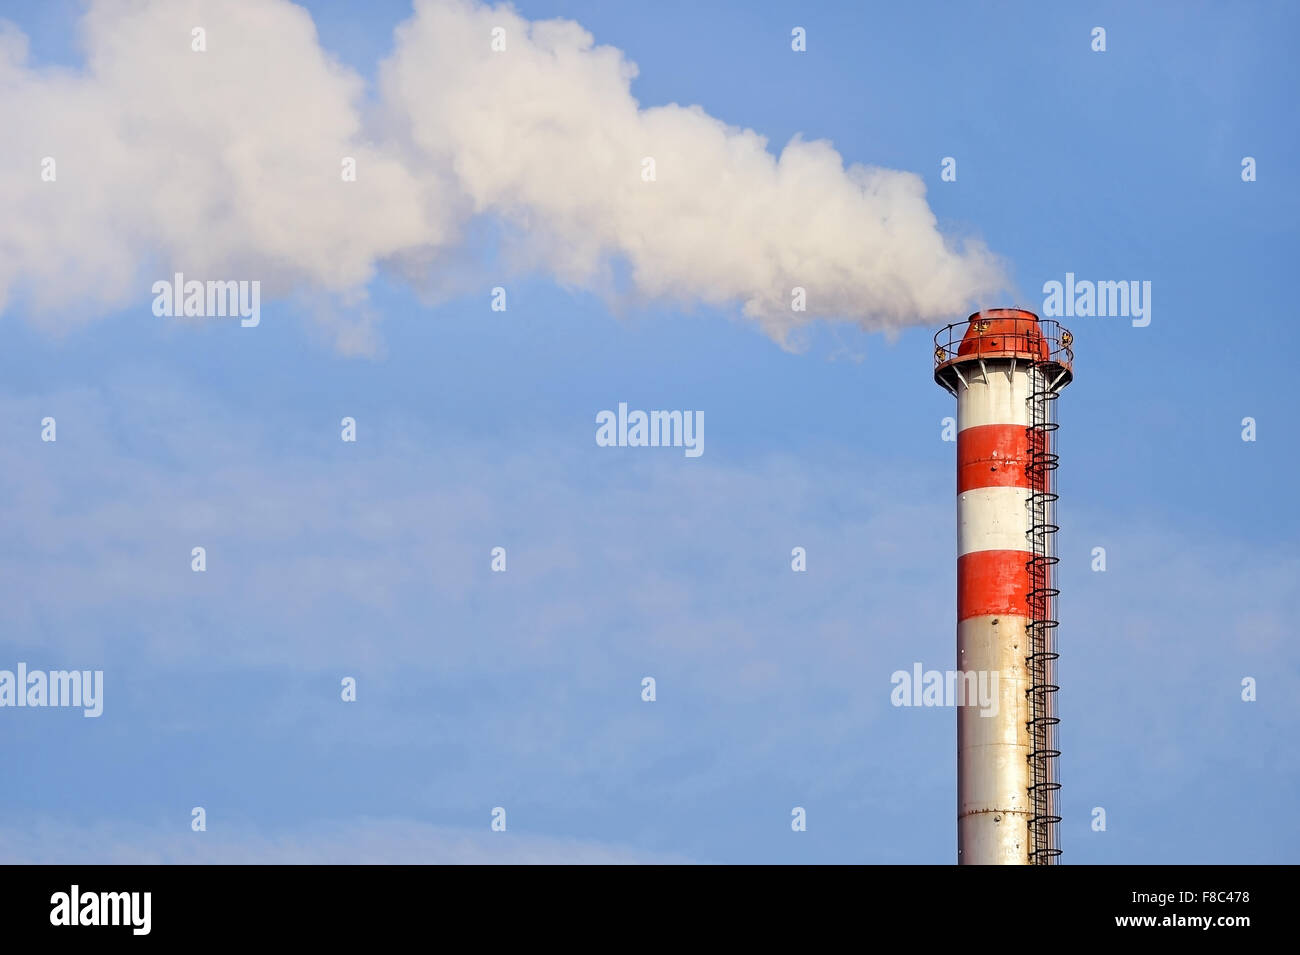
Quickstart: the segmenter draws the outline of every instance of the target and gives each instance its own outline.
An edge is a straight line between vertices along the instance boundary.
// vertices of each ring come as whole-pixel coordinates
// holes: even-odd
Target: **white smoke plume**
[[[629,91],[637,67],[570,20],[527,21],[507,6],[492,7],[468,0],[418,0],[379,71],[377,96],[368,103],[364,81],[322,49],[308,12],[284,0],[96,0],[80,22],[86,62],[77,71],[29,66],[24,36],[10,25],[0,33],[0,312],[17,304],[55,331],[136,302],[147,308],[151,281],[181,270],[188,277],[261,279],[265,295],[325,294],[342,304],[329,313],[360,307],[367,283],[384,267],[432,289],[476,216],[502,223],[526,266],[546,269],[563,283],[609,295],[740,308],[780,342],[799,325],[818,318],[855,322],[872,331],[958,316],[1007,286],[1000,262],[979,242],[954,243],[940,233],[918,175],[845,163],[829,143],[792,140],[777,157],[758,133],[729,126],[693,106],[640,107]],[[341,347],[364,351],[366,335],[339,332]],[[632,288],[615,289],[614,266],[624,263]],[[343,157],[356,159],[356,182],[341,178]],[[806,289],[806,312],[792,311],[793,288]],[[194,28],[203,28],[205,52],[194,51]],[[646,158],[654,159],[654,180],[645,179]],[[55,181],[42,176],[52,158]]]

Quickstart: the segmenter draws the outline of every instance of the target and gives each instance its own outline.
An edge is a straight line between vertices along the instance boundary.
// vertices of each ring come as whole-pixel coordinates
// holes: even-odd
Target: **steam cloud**
[[[29,67],[25,36],[0,23],[0,219],[0,312],[23,299],[36,319],[56,330],[147,298],[149,283],[176,270],[192,277],[261,279],[265,295],[326,294],[347,309],[364,300],[366,285],[381,267],[432,288],[477,216],[503,223],[516,264],[545,269],[563,283],[613,296],[739,307],[777,341],[813,318],[853,321],[872,331],[955,316],[1007,286],[999,261],[979,242],[953,243],[940,233],[916,174],[845,164],[829,143],[794,139],[775,157],[757,133],[732,127],[693,106],[639,108],[629,89],[637,67],[569,20],[529,22],[510,9],[463,0],[419,0],[379,70],[376,99],[367,103],[364,81],[321,48],[309,14],[284,0],[98,0],[80,21],[87,60],[81,70]],[[365,351],[368,337],[339,327],[340,348]],[[791,311],[791,289],[807,289],[807,312]],[[356,182],[341,181],[341,158],[356,158]],[[631,289],[616,288],[614,263],[625,263]],[[57,182],[41,181],[44,157],[56,160]],[[206,53],[190,49],[194,27],[206,30]],[[642,179],[643,157],[654,157],[656,181]],[[505,52],[491,50],[492,31],[504,29]]]

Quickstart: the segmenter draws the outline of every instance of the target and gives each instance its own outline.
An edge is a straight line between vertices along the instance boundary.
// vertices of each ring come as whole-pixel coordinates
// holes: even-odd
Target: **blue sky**
[[[610,296],[511,262],[491,214],[474,219],[457,251],[465,271],[429,299],[385,262],[366,285],[366,304],[330,303],[330,315],[370,315],[376,346],[365,356],[338,349],[311,289],[265,296],[258,328],[156,318],[149,283],[171,272],[147,262],[126,304],[64,303],[53,314],[19,286],[5,308],[0,367],[0,668],[103,668],[105,715],[93,721],[72,710],[0,709],[1,749],[13,781],[0,798],[0,857],[22,860],[625,861],[950,863],[955,859],[953,710],[890,706],[893,670],[951,667],[954,656],[954,446],[939,435],[953,400],[930,380],[932,321],[881,332],[821,321],[784,349],[733,305]],[[793,136],[831,141],[846,161],[917,173],[944,234],[979,237],[1005,261],[1011,283],[1001,303],[1040,308],[1043,283],[1065,277],[1152,282],[1152,323],[1139,329],[1122,317],[1072,319],[1077,378],[1060,400],[1062,833],[1065,863],[1295,862],[1300,845],[1296,626],[1300,523],[1294,495],[1298,409],[1288,365],[1297,216],[1296,11],[1286,4],[1033,5],[861,4],[613,4],[518,2],[525,19],[571,18],[640,67],[630,89],[643,108],[678,102],[763,135],[775,153]],[[306,3],[324,48],[371,85],[408,4]],[[706,453],[595,446],[595,414],[618,406],[703,410]],[[30,38],[31,64],[81,69],[75,4],[0,4],[0,13]],[[807,547],[808,573],[790,572],[791,547]],[[507,807],[508,832],[489,832],[492,807]],[[357,419],[357,443],[339,441],[341,417]],[[508,572],[490,571],[492,547],[508,548]],[[489,309],[491,287],[508,288],[508,311]],[[339,700],[341,677],[358,679],[357,702]],[[207,547],[207,573],[189,570],[194,545]],[[40,441],[42,417],[58,419],[58,442]],[[791,807],[807,808],[808,831],[791,832]],[[939,180],[943,156],[958,159],[957,182]],[[791,27],[807,29],[807,52],[790,51]],[[190,831],[191,807],[207,809],[207,832]],[[1258,181],[1242,182],[1242,157],[1257,158]],[[1242,678],[1258,680],[1258,701],[1241,702]],[[657,701],[640,700],[642,677],[656,677]],[[1092,27],[1106,27],[1107,51],[1090,49]],[[1107,572],[1090,570],[1096,546],[1107,548]],[[1257,441],[1241,440],[1245,416],[1257,419]],[[1096,806],[1107,810],[1106,832],[1089,827]]]

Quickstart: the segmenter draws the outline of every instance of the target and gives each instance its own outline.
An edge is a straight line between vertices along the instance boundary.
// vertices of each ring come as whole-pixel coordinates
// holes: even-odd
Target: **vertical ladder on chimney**
[[[1029,788],[1029,864],[1054,865],[1062,852],[1058,845],[1058,815],[1057,734],[1055,667],[1056,653],[1056,599],[1060,591],[1053,586],[1053,567],[1059,561],[1055,551],[1055,512],[1054,473],[1059,463],[1053,434],[1059,426],[1055,417],[1056,383],[1046,376],[1057,368],[1036,361],[1029,368],[1030,395],[1028,399],[1031,422],[1028,429],[1030,459],[1025,470],[1030,479],[1028,536],[1031,554],[1027,567],[1030,579],[1027,639],[1029,652],[1026,659],[1030,685],[1028,689],[1031,782]]]

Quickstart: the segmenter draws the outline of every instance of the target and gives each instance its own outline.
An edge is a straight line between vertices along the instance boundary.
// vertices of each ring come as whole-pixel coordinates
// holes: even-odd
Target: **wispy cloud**
[[[883,466],[864,452],[836,460],[777,455],[741,466],[721,458],[627,457],[612,471],[607,450],[547,440],[515,447],[493,439],[438,445],[412,440],[419,424],[373,433],[356,447],[293,444],[276,414],[238,418],[186,392],[150,388],[73,391],[0,405],[0,517],[16,547],[0,554],[0,618],[7,652],[44,665],[109,661],[107,720],[142,718],[125,695],[147,698],[152,725],[183,719],[189,731],[242,734],[325,758],[339,745],[438,759],[434,770],[405,782],[424,802],[470,810],[529,779],[529,799],[587,809],[650,800],[681,806],[778,779],[794,793],[879,808],[951,785],[951,721],[948,714],[891,711],[889,673],[919,660],[941,668],[952,661],[952,540],[947,476]],[[1191,786],[1207,753],[1294,775],[1290,750],[1238,752],[1236,733],[1257,719],[1284,737],[1294,723],[1295,676],[1283,637],[1300,574],[1287,554],[1138,526],[1107,530],[1111,571],[1090,574],[1085,548],[1063,564],[1063,772],[1074,811],[1136,801],[1135,814],[1180,780]],[[275,692],[207,713],[178,705],[165,687],[221,678],[221,672],[274,674]],[[347,721],[336,719],[338,673],[362,673],[366,705]],[[46,407],[64,408],[60,442],[32,450],[31,424]],[[658,678],[660,699],[651,709],[637,699],[642,675]],[[1067,528],[1076,543],[1097,535],[1100,519],[1083,519]],[[1240,678],[1260,678],[1260,703],[1239,702]],[[189,548],[208,547],[208,572],[189,571]],[[791,572],[790,548],[808,547],[810,572]],[[506,546],[509,571],[491,574],[489,549]],[[132,421],[131,437],[114,434],[115,419]]]
[[[436,826],[410,819],[365,819],[268,832],[243,826],[227,833],[190,831],[183,823],[175,829],[129,824],[78,825],[37,818],[20,828],[0,827],[0,857],[10,864],[140,865],[169,864],[241,865],[394,864],[512,864],[585,864],[598,865],[690,863],[687,857],[583,840],[551,838],[527,833],[476,831]]]

